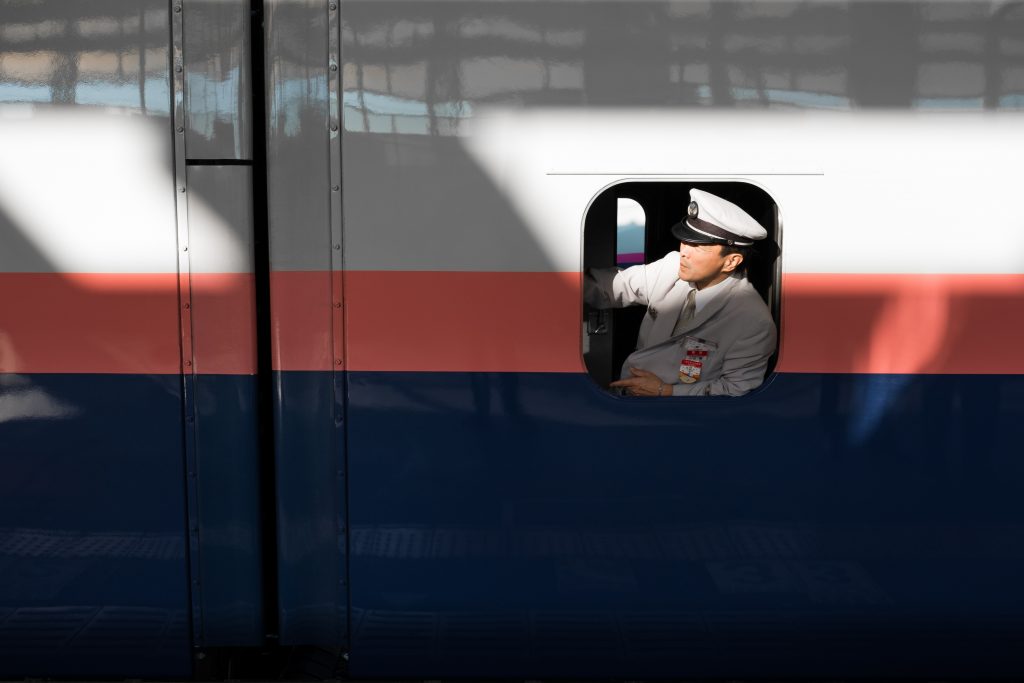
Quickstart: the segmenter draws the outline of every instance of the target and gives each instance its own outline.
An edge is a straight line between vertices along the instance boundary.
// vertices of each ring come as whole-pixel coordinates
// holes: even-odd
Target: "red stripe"
[[[1024,275],[887,275],[865,274],[785,274],[783,281],[783,333],[778,371],[807,373],[930,374],[1024,374]]]
[[[181,370],[177,274],[104,274],[0,273],[0,373],[23,373],[179,374]],[[196,371],[211,374],[250,374],[255,372],[253,275],[249,274],[192,275]]]
[[[355,271],[345,274],[349,368],[355,370],[430,371],[582,372],[580,273],[371,272]]]
[[[0,278],[0,373],[62,373],[171,374],[180,372],[177,282],[177,274],[116,274],[1,273]]]
[[[977,374],[1024,374],[1024,275],[923,275],[795,274],[784,277],[779,371],[824,373]],[[579,275],[577,273],[401,273],[355,272],[347,274],[350,368],[358,370],[581,372]]]
[[[254,277],[251,273],[199,274],[192,273],[191,280],[195,365],[196,371],[201,374],[255,374],[257,365],[256,357],[255,324],[256,309]]]
[[[272,361],[274,370],[303,371],[323,371],[332,369],[331,336],[331,273],[327,271],[277,271],[270,274],[271,293]],[[340,283],[341,273],[335,273]]]
[[[1024,275],[919,275],[787,274],[784,279],[779,371],[817,373],[1024,374]],[[579,273],[351,272],[345,275],[348,330],[348,368],[356,370],[560,372],[583,372],[580,356],[580,310]],[[329,312],[330,283],[325,273],[276,273],[277,369],[330,369]]]
[[[786,274],[783,284],[783,313],[779,371],[807,373],[1024,374],[1024,275],[924,275]],[[345,274],[348,358],[343,367],[355,370],[550,372],[583,372],[580,350],[580,275],[571,273],[351,272]],[[175,274],[42,274],[0,273],[0,372],[175,374],[179,372],[177,281]],[[254,371],[252,276],[215,274],[192,276],[197,372],[245,375]],[[331,275],[326,271],[271,274],[274,366],[278,370],[324,370],[336,367],[331,349]]]

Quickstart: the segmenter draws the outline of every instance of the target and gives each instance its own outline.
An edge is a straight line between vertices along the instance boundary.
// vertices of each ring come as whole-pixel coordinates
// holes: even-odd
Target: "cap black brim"
[[[681,242],[693,244],[725,244],[727,240],[718,239],[697,231],[690,227],[684,219],[671,227],[671,232],[673,236]]]

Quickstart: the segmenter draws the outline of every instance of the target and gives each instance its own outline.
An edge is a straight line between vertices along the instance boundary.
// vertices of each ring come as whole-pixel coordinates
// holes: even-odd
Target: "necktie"
[[[697,290],[692,288],[688,292],[684,305],[681,310],[678,322],[675,327],[674,334],[678,334],[680,329],[695,316],[696,303],[695,299]]]

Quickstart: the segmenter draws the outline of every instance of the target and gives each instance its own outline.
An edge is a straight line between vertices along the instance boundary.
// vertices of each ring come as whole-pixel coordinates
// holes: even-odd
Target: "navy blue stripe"
[[[198,496],[200,591],[202,611],[202,641],[196,636],[197,644],[208,647],[241,646],[259,646],[263,644],[263,581],[261,523],[261,504],[273,504],[260,501],[260,473],[256,397],[256,377],[243,375],[204,375],[195,376],[196,394],[197,491]]]
[[[190,579],[197,581],[204,646],[261,645],[263,641],[258,453],[254,377],[203,375],[196,378],[197,510],[193,511],[199,526],[199,574],[190,578],[186,556],[185,472],[183,468],[181,381],[179,376],[69,375],[0,375],[0,599],[0,676],[63,676],[160,677],[190,675],[191,648],[199,642],[190,639],[188,590]]]
[[[780,375],[757,393],[740,399],[620,400],[602,394],[585,376],[548,374],[350,373],[349,438],[353,675],[396,676],[822,675],[1023,673],[1024,573],[1024,480],[1018,426],[1024,415],[1024,377]]]
[[[165,677],[190,675],[190,664],[180,380],[174,376],[40,375],[0,375],[0,591],[0,677]]]
[[[274,426],[277,496],[279,620],[281,645],[315,645],[333,649],[341,646],[347,634],[347,587],[345,583],[345,518],[344,444],[338,439],[335,418],[343,414],[335,405],[334,380],[343,381],[342,375],[328,372],[275,372],[276,397]]]
[[[351,526],[352,670],[355,675],[758,675],[907,673],[919,675],[1020,674],[1024,615],[1024,506],[1017,426],[1024,415],[1024,377],[781,375],[759,392],[743,399],[621,400],[604,395],[580,375],[351,372],[348,410]],[[0,596],[0,658],[4,675],[187,675],[188,653],[180,394],[177,377],[4,375],[0,494],[0,557],[6,578]],[[293,643],[337,644],[345,632],[343,457],[334,429],[332,373],[279,373],[278,456],[282,625]],[[245,412],[247,388],[211,379],[208,401]],[[212,435],[223,440],[213,453],[250,448],[244,425]],[[204,472],[230,483],[231,463],[215,460]],[[220,518],[246,516],[232,502]]]

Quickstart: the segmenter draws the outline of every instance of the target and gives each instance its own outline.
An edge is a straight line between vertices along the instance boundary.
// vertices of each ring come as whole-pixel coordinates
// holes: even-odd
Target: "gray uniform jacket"
[[[776,328],[766,304],[745,277],[733,277],[722,283],[723,290],[715,295],[694,317],[673,333],[690,287],[678,278],[679,252],[672,252],[658,261],[625,269],[593,269],[587,271],[584,282],[584,297],[590,305],[601,308],[647,305],[648,309],[639,331],[636,350],[623,364],[622,378],[630,377],[629,367],[637,367],[652,372],[672,387],[674,396],[699,395],[743,395],[762,384],[769,359],[776,347]],[[680,381],[681,363],[694,348],[706,350],[696,352],[701,365],[698,380],[691,383]]]

